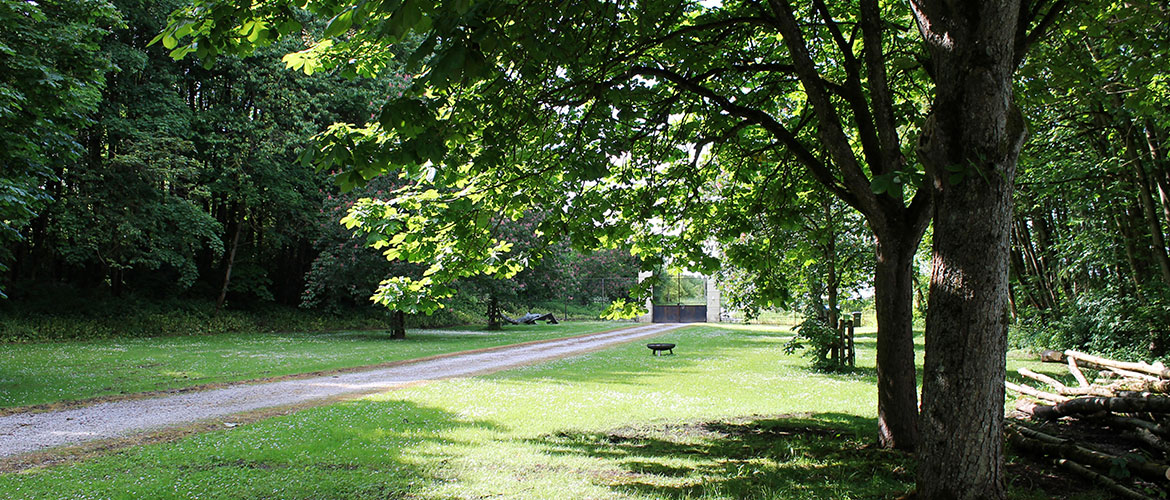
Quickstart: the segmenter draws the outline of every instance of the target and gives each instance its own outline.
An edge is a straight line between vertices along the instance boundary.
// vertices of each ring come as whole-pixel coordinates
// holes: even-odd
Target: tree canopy
[[[941,339],[1006,335],[1006,324],[992,325],[1006,301],[1006,271],[1001,273],[999,248],[1007,241],[1001,218],[1009,198],[1024,127],[1012,102],[1011,75],[1030,47],[1054,21],[1064,2],[1010,2],[959,9],[946,2],[883,3],[869,0],[837,11],[820,0],[798,9],[784,0],[711,4],[677,1],[637,3],[579,2],[517,6],[507,2],[280,2],[251,6],[204,1],[178,13],[159,40],[179,57],[193,52],[208,61],[222,53],[248,52],[298,28],[297,8],[331,20],[322,37],[306,50],[284,57],[289,66],[308,71],[333,68],[350,75],[376,75],[392,67],[417,75],[406,98],[385,104],[375,122],[334,126],[308,159],[326,168],[341,167],[343,185],[355,185],[393,170],[410,182],[393,201],[357,205],[349,222],[376,235],[374,244],[404,257],[429,261],[423,279],[386,282],[378,294],[387,305],[416,304],[457,277],[478,272],[513,274],[525,257],[513,255],[489,231],[493,213],[515,218],[534,205],[555,208],[540,230],[568,232],[578,245],[597,246],[626,242],[652,266],[667,253],[702,271],[718,265],[703,243],[711,237],[689,222],[713,215],[721,181],[751,191],[794,165],[864,215],[877,240],[879,403],[883,442],[912,449],[916,443],[910,261],[931,215],[935,221],[935,271],[931,289],[933,318],[926,335]],[[961,381],[951,368],[995,376],[999,342],[966,359],[927,355],[927,387]],[[961,475],[947,487],[933,468],[922,474],[927,493],[1003,488],[998,466],[985,473]],[[975,424],[938,415],[949,400],[926,398],[931,436]],[[955,290],[979,265],[990,265],[988,279],[973,290]],[[958,233],[961,213],[986,215],[985,225],[965,236]],[[1002,448],[995,439],[969,442],[993,463]],[[987,413],[998,392],[979,386],[979,413]],[[946,468],[953,457],[932,442],[929,452],[948,458],[932,465]],[[971,430],[984,437],[996,426]]]

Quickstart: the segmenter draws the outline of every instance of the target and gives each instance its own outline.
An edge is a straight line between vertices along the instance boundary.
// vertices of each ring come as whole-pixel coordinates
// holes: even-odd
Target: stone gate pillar
[[[720,292],[713,278],[708,277],[706,280],[706,299],[707,305],[706,314],[707,316],[706,321],[709,323],[716,323],[720,322],[721,314],[721,307]]]
[[[642,323],[653,323],[653,312],[652,297],[648,297],[645,302],[644,307],[648,310],[646,314],[641,315],[636,318],[637,322]],[[653,272],[647,271],[640,271],[638,277],[638,282],[640,283],[653,276]]]

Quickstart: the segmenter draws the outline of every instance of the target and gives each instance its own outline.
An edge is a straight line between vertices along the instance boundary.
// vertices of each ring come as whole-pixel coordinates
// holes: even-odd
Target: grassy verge
[[[910,456],[874,447],[876,424],[872,334],[859,338],[859,370],[834,376],[809,372],[804,359],[782,353],[787,332],[762,326],[697,327],[667,333],[655,340],[678,343],[675,356],[652,357],[641,343],[474,378],[446,380],[186,438],[176,442],[131,448],[83,462],[0,476],[0,498],[421,498],[534,498],[660,499],[805,498],[865,499],[898,497],[913,488],[913,462]],[[1013,498],[1052,498],[1051,493],[1015,483]],[[1040,369],[1017,354],[1008,365],[1011,370],[1023,363]]]
[[[106,396],[155,391],[369,365],[466,350],[588,333],[626,326],[622,323],[594,322],[577,322],[555,325],[508,326],[503,331],[487,333],[481,330],[409,330],[405,340],[391,340],[385,331],[314,333],[261,333],[40,343],[9,344],[0,349],[0,408],[44,404]]]

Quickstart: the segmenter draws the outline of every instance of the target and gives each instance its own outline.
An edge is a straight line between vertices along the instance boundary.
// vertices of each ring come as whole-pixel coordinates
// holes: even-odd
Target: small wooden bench
[[[672,343],[651,343],[646,346],[652,350],[652,355],[658,355],[662,351],[666,351],[673,356],[673,348],[677,345]]]

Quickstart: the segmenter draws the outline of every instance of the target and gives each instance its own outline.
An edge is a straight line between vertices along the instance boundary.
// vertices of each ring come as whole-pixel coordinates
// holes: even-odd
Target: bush
[[[1009,340],[1012,347],[1038,351],[1046,349],[1062,350],[1075,349],[1125,360],[1147,360],[1164,359],[1170,349],[1170,301],[1159,291],[1150,292],[1142,296],[1126,295],[1107,289],[1083,292],[1075,300],[1065,304],[1059,314],[1041,314],[1033,310],[1025,310],[1010,332]]]
[[[829,358],[830,353],[838,339],[838,332],[819,319],[807,318],[795,328],[797,334],[785,344],[784,349],[786,353],[791,354],[798,350],[805,350],[803,356],[812,360],[812,366],[814,370],[825,372],[841,371],[846,367],[837,361]]]

